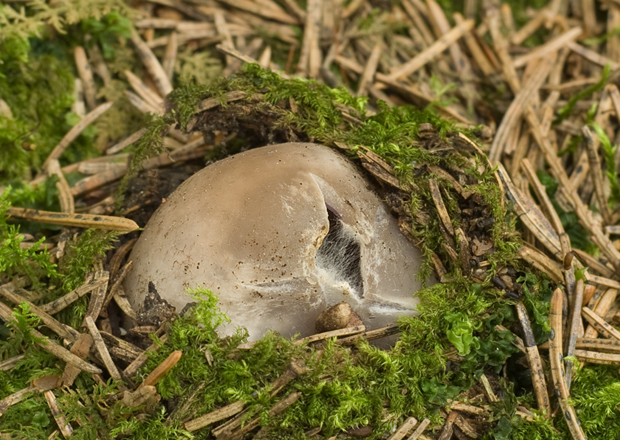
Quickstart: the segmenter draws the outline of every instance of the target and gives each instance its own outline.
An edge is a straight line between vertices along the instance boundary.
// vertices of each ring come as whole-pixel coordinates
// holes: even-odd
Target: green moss
[[[58,277],[56,265],[50,262],[50,256],[47,250],[40,250],[41,245],[45,239],[43,236],[36,244],[29,248],[22,248],[19,244],[23,241],[24,236],[20,234],[20,226],[7,223],[7,211],[10,206],[11,187],[8,187],[0,196],[0,275],[4,279],[12,279],[18,276],[26,276],[36,289],[42,285],[42,279],[48,278],[53,280]]]
[[[589,438],[594,438],[602,440],[614,440],[620,438],[620,417],[618,417],[618,408],[620,408],[620,382],[618,382],[618,374],[617,367],[604,365],[593,365],[589,364],[576,375],[571,388],[571,398],[585,434]]]
[[[0,118],[0,180],[15,178],[29,179],[30,168],[37,168],[71,127],[63,122],[73,101],[74,76],[72,66],[52,55],[44,54],[37,57],[29,54],[30,44],[25,40],[17,38],[6,38],[0,41],[0,95],[10,108],[14,119]],[[72,148],[73,154],[77,154],[77,150]]]

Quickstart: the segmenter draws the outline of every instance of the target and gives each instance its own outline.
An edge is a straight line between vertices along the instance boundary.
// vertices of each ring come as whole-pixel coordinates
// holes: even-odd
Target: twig
[[[268,412],[269,416],[272,417],[282,412],[295,403],[301,396],[302,392],[294,392],[285,397],[279,401],[270,408]],[[260,423],[261,417],[256,417],[250,421],[242,428],[232,434],[232,439],[241,439],[247,433],[251,431],[257,427]]]
[[[310,344],[319,341],[335,337],[348,336],[353,335],[358,333],[362,333],[366,330],[364,325],[360,325],[358,326],[345,328],[327,332],[317,334],[307,337],[295,341],[295,345]]]
[[[91,110],[95,109],[96,105],[96,99],[97,91],[91,67],[88,61],[84,48],[78,45],[74,50],[75,60],[78,72],[82,82],[84,90],[84,94],[88,108]]]
[[[412,434],[406,439],[409,440],[417,440],[423,433],[426,429],[430,423],[430,419],[426,418],[418,425],[418,426]]]
[[[66,226],[86,228],[93,228],[123,232],[130,232],[138,229],[140,227],[132,220],[120,217],[98,215],[83,213],[73,214],[53,212],[13,207],[6,211],[11,216],[21,218],[32,221]]]
[[[90,373],[101,373],[102,371],[98,368],[86,362],[56,343],[52,340],[48,339],[42,334],[36,330],[32,329],[31,332],[35,338],[43,340],[43,342],[37,343],[37,346],[59,358],[77,367],[81,370]],[[5,321],[16,321],[12,314],[12,310],[3,303],[0,302],[0,318]]]
[[[582,34],[582,29],[579,27],[574,27],[533,50],[527,54],[514,59],[514,66],[517,68],[523,66],[532,59],[546,56],[551,53],[556,51],[562,47],[573,41]]]
[[[524,305],[520,302],[515,304],[522,328],[524,337],[524,344],[529,365],[530,365],[530,373],[535,394],[539,410],[546,412],[547,416],[551,414],[551,410],[546,381],[542,364],[528,315]]]
[[[86,359],[93,344],[93,338],[87,333],[82,333],[78,338],[69,351],[75,355],[82,359]],[[81,371],[80,369],[70,364],[66,364],[61,380],[62,386],[70,387],[73,383]]]
[[[106,281],[97,288],[93,290],[84,320],[82,324],[82,327],[86,325],[86,318],[90,317],[95,321],[99,316],[103,307],[108,286],[108,282]],[[109,279],[109,273],[106,271],[97,271],[94,277],[101,279]]]
[[[103,362],[111,377],[117,382],[120,389],[123,390],[125,387],[123,380],[117,367],[114,363],[94,321],[92,317],[86,315],[85,323],[93,339],[94,344]]]
[[[132,30],[131,40],[136,47],[136,51],[148,71],[151,75],[162,97],[166,96],[173,90],[170,81],[158,60],[137,32]]]
[[[174,73],[174,69],[177,57],[178,49],[178,33],[174,31],[170,34],[168,43],[166,47],[165,53],[162,65],[164,71],[170,82],[172,82],[173,77]]]
[[[593,363],[597,364],[616,365],[620,365],[620,354],[613,354],[582,350],[575,350],[574,355],[576,357],[581,361]]]
[[[72,427],[66,420],[66,419],[60,410],[57,404],[55,396],[51,390],[43,392],[45,397],[52,414],[58,426],[63,437],[68,438],[72,435],[73,431]]]
[[[179,350],[175,350],[145,378],[143,382],[139,386],[139,388],[147,386],[152,386],[156,385],[158,381],[169,372],[180,360],[182,356],[183,352]]]
[[[36,389],[30,386],[29,386],[6,397],[0,401],[0,418],[9,407],[22,401],[29,397],[31,393],[36,392]]]
[[[551,370],[553,381],[553,386],[558,394],[559,400],[563,415],[574,440],[584,440],[586,439],[579,422],[573,405],[569,401],[570,397],[568,387],[565,378],[562,349],[562,310],[563,294],[560,289],[556,289],[551,299],[550,320],[550,325],[554,334],[549,343]]]
[[[367,87],[373,78],[376,72],[380,56],[382,52],[383,48],[383,44],[380,39],[374,46],[365,66],[364,71],[359,81],[358,85],[357,96],[365,96],[367,93]]]
[[[608,289],[601,297],[595,306],[593,310],[597,315],[601,316],[605,316],[615,301],[617,296],[618,290],[616,289]],[[584,333],[584,338],[595,338],[598,333],[595,327],[590,324],[586,329]]]
[[[418,70],[441,53],[452,44],[460,39],[463,35],[474,27],[474,20],[467,20],[456,26],[432,44],[429,48],[422,52],[406,63],[393,70],[387,77],[387,79],[393,81],[411,74]]]
[[[452,437],[453,433],[453,426],[456,419],[459,415],[458,411],[453,410],[449,414],[438,438],[438,440],[448,440]]]
[[[523,113],[542,85],[550,73],[553,66],[554,57],[549,57],[541,61],[536,70],[523,84],[521,88],[510,105],[504,116],[492,143],[489,155],[489,160],[494,164],[498,163],[502,157],[502,154],[508,146],[509,134],[513,132],[521,122]]]
[[[612,70],[616,70],[620,68],[620,64],[598,53],[584,47],[573,41],[569,41],[566,45],[570,50],[578,54],[584,58],[602,67],[609,64]]]
[[[192,432],[217,422],[231,417],[241,412],[244,407],[244,401],[238,401],[218,409],[195,419],[185,422],[184,427],[187,431]]]
[[[104,284],[107,283],[107,277],[94,279],[91,275],[85,281],[83,285],[61,297],[47,304],[40,306],[40,309],[49,314],[52,315],[57,313],[65,308],[81,297]]]
[[[69,131],[63,138],[58,145],[54,148],[45,161],[42,166],[42,169],[47,169],[51,161],[59,159],[71,142],[77,138],[82,131],[112,106],[114,102],[109,102],[100,105],[89,113],[73,127]]]
[[[408,417],[405,421],[387,440],[402,440],[418,423],[417,419],[413,417]]]
[[[597,151],[598,143],[595,143],[593,136],[590,130],[587,126],[582,126],[582,132],[586,147],[591,174],[591,177],[593,182],[599,210],[603,217],[605,224],[611,224],[611,214],[605,193],[603,177],[600,159]]]
[[[13,303],[17,305],[21,303],[26,303],[30,306],[30,311],[39,317],[44,324],[51,330],[62,338],[66,339],[71,342],[75,341],[79,335],[77,331],[71,327],[61,323],[35,305],[18,294],[9,290],[5,286],[0,286],[0,295],[6,298]]]
[[[48,165],[47,172],[49,176],[55,175],[59,178],[56,186],[59,192],[59,199],[61,210],[62,212],[71,213],[75,212],[75,206],[73,197],[71,193],[69,185],[60,167],[59,161],[55,159],[50,161]]]
[[[584,317],[601,335],[607,338],[612,338],[620,343],[620,331],[617,330],[612,326],[606,322],[597,314],[587,307],[583,307],[582,312]]]
[[[566,342],[565,343],[565,350],[566,356],[574,356],[576,343],[580,331],[583,332],[583,325],[580,312],[583,304],[584,281],[581,278],[577,283],[571,307],[568,330],[569,334]],[[567,386],[569,389],[572,381],[572,361],[566,359],[566,378]]]
[[[7,359],[3,361],[0,361],[0,371],[6,371],[11,369],[16,365],[23,359],[25,358],[25,354],[21,354]]]
[[[159,345],[153,343],[128,366],[123,372],[125,377],[130,378],[134,376],[141,367],[145,364],[148,359],[148,352],[154,351],[159,349]],[[168,335],[162,335],[159,340],[161,344],[165,343],[168,339]]]

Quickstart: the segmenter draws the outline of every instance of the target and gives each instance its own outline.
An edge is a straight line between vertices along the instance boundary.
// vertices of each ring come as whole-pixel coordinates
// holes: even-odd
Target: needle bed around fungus
[[[275,330],[287,338],[299,332],[303,337],[315,333],[315,320],[324,309],[342,302],[348,303],[369,329],[394,324],[399,316],[414,315],[417,301],[414,293],[422,287],[416,277],[422,263],[421,253],[399,232],[398,225],[368,182],[348,159],[327,147],[308,143],[289,143],[254,149],[232,156],[208,166],[184,182],[152,216],[131,254],[133,266],[124,283],[129,300],[136,310],[143,310],[150,282],[160,296],[180,312],[192,299],[185,288],[205,287],[218,294],[221,308],[232,321],[219,332],[230,333],[237,326],[247,327],[251,339],[259,339],[267,330]]]

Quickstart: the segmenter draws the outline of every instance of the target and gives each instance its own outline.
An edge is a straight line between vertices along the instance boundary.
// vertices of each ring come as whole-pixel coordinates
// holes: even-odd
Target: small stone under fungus
[[[397,221],[390,214],[367,180],[347,158],[327,147],[308,143],[289,143],[258,148],[234,155],[208,166],[184,182],[152,216],[131,254],[133,266],[124,283],[125,290],[133,307],[142,313],[151,282],[159,295],[179,311],[195,300],[186,292],[186,288],[205,287],[219,295],[220,307],[233,321],[219,330],[228,334],[237,326],[247,327],[251,339],[259,339],[267,330],[275,330],[287,338],[298,332],[305,336],[315,333],[315,323],[321,311],[345,301],[369,329],[394,324],[400,315],[414,315],[417,301],[415,294],[422,284],[417,278],[422,261],[421,253],[400,233]]]

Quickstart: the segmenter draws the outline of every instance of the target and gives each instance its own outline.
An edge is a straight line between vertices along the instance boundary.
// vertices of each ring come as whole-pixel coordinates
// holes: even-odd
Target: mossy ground
[[[194,58],[188,56],[177,72],[194,81],[180,84],[169,98],[174,112],[147,122],[147,134],[134,146],[132,168],[116,196],[120,210],[123,189],[139,170],[142,160],[164,150],[162,136],[171,124],[188,127],[199,100],[215,96],[223,104],[212,114],[234,115],[235,126],[225,117],[192,121],[208,137],[214,129],[239,132],[234,149],[212,153],[211,160],[264,141],[313,140],[329,145],[346,144],[353,159],[361,145],[373,151],[392,166],[403,190],[390,189],[403,203],[398,213],[427,256],[437,253],[447,269],[445,281],[420,291],[419,317],[400,320],[401,337],[393,349],[385,352],[361,340],[352,350],[331,341],[310,348],[268,333],[251,351],[236,349],[248,337],[242,328],[232,338],[220,339],[214,331],[224,319],[211,292],[196,292],[203,300],[192,312],[170,324],[168,341],[161,344],[135,379],[137,383],[175,350],[184,351],[180,363],[156,385],[163,402],[150,415],[117,401],[118,383],[96,384],[87,374],[81,374],[72,388],[57,393],[58,405],[75,428],[72,439],[121,438],[146,439],[209,438],[210,427],[191,434],[183,430],[182,422],[237,400],[243,400],[270,430],[269,438],[306,438],[307,432],[320,426],[323,437],[370,425],[372,438],[381,438],[409,416],[428,417],[438,426],[442,424],[442,407],[475,385],[482,373],[497,379],[502,371],[509,381],[497,381],[501,401],[492,407],[484,435],[488,439],[568,439],[567,428],[536,413],[533,422],[516,416],[517,405],[533,405],[531,386],[519,371],[520,358],[511,332],[497,331],[498,324],[511,329],[516,321],[513,302],[522,299],[532,318],[538,344],[548,337],[548,301],[553,287],[550,281],[514,256],[520,241],[511,207],[504,204],[492,170],[476,152],[462,148],[457,139],[460,131],[475,142],[476,129],[463,131],[433,112],[408,106],[382,107],[369,117],[365,98],[354,98],[345,91],[302,79],[286,80],[252,65],[228,79],[212,79],[217,63],[207,77],[197,75]],[[47,251],[20,248],[21,232],[55,234],[59,229],[40,229],[30,224],[7,223],[4,213],[10,204],[58,210],[56,189],[53,178],[34,189],[24,184],[75,121],[71,111],[74,71],[69,54],[76,43],[68,37],[25,39],[24,28],[11,28],[14,33],[0,41],[0,95],[11,107],[14,118],[0,117],[0,184],[13,184],[13,190],[2,193],[0,268],[4,282],[25,278],[37,304],[48,302],[80,285],[86,273],[99,265],[116,236],[89,229],[71,241],[64,259],[52,265]],[[19,354],[26,355],[12,369],[0,372],[0,399],[28,386],[34,378],[62,372],[62,362],[37,347],[30,330],[40,322],[23,304],[15,310],[16,324],[0,324],[0,361]],[[620,438],[617,410],[620,400],[617,372],[613,368],[589,366],[576,374],[572,395],[585,431],[591,438],[612,439]],[[455,223],[493,246],[487,270],[475,278],[441,246],[451,244],[441,229],[427,179],[435,177],[441,186],[448,213]],[[101,92],[121,100],[117,109],[79,137],[63,158],[63,163],[70,163],[98,154],[97,144],[124,137],[146,121],[122,100],[122,80]],[[122,40],[128,25],[94,1],[93,8],[71,23],[75,30],[95,34],[113,71],[142,69]],[[7,410],[0,418],[0,433],[28,439],[49,438],[56,426],[42,395],[34,395]],[[292,360],[303,361],[310,370],[287,386],[282,395],[300,390],[302,397],[282,414],[271,418],[266,412],[279,397],[269,397],[269,384],[284,372]],[[430,171],[430,164],[465,178],[471,200],[463,198],[448,180]],[[86,310],[85,299],[55,317],[77,328]],[[492,281],[497,274],[506,272],[519,288],[508,292]],[[242,105],[225,104],[225,92],[242,90],[248,94]],[[484,228],[473,227],[479,220],[489,220]]]

